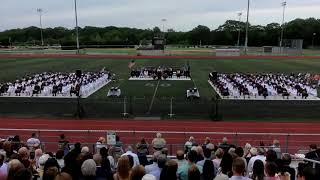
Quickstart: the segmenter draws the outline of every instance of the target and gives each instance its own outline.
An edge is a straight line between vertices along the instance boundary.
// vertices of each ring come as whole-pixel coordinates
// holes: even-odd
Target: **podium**
[[[191,88],[187,90],[187,98],[200,98],[200,96],[199,92],[197,88]]]
[[[120,97],[121,93],[121,90],[117,87],[110,87],[112,88],[108,91],[107,96],[108,97]]]

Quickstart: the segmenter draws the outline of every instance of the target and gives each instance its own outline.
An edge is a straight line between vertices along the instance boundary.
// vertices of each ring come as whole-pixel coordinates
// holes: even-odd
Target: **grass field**
[[[120,117],[124,107],[124,98],[116,99],[110,99],[106,95],[111,86],[119,86],[122,92],[122,96],[127,98],[128,111],[131,111],[134,116],[154,115],[158,117],[167,118],[170,110],[170,99],[174,96],[173,109],[176,117],[183,118],[200,118],[206,119],[211,118],[215,111],[215,101],[211,101],[215,93],[207,81],[209,72],[216,71],[223,73],[242,72],[258,73],[256,72],[273,73],[315,73],[320,74],[320,60],[304,59],[299,60],[295,59],[185,59],[136,59],[136,67],[140,67],[151,66],[156,67],[162,65],[174,67],[181,67],[189,62],[191,69],[192,81],[128,81],[130,71],[128,68],[129,59],[120,59],[52,58],[2,58],[0,61],[0,82],[14,81],[21,78],[25,75],[46,72],[73,72],[78,69],[85,71],[98,71],[105,67],[116,75],[116,81],[102,88],[85,100],[83,102],[88,117]],[[318,119],[320,110],[319,102],[301,102],[297,103],[287,102],[244,102],[222,101],[220,107],[219,112],[224,115],[224,119],[230,119],[261,120],[277,118],[286,120],[290,119],[305,120],[307,119],[314,120]],[[75,101],[53,100],[21,99],[1,99],[2,115],[17,115],[20,117],[35,117],[72,117],[76,106]],[[184,101],[186,89],[197,87],[200,93],[201,97],[200,101]],[[17,113],[17,109],[22,110]]]
[[[214,60],[202,59],[198,60],[160,59],[142,59],[140,60],[136,60],[136,67],[151,66],[157,67],[157,66],[161,65],[181,67],[189,61],[191,68],[193,81],[185,81],[181,82],[173,81],[168,82],[164,81],[159,82],[159,87],[155,95],[157,97],[180,97],[184,96],[185,90],[192,87],[198,87],[199,90],[202,97],[212,98],[214,92],[207,82],[208,74],[214,70],[221,72],[250,72],[254,73],[259,72],[289,73],[294,72],[296,73],[301,72],[320,73],[320,60],[284,60],[258,59],[260,60],[250,59],[228,59]],[[106,98],[105,95],[108,89],[112,86],[120,86],[124,96],[149,97],[153,97],[157,85],[156,81],[146,82],[148,81],[128,81],[129,74],[130,72],[127,66],[129,60],[123,59],[42,59],[0,59],[0,82],[12,81],[19,79],[25,75],[49,71],[54,72],[73,72],[77,69],[81,69],[84,71],[97,71],[105,67],[115,73],[117,78],[117,81],[103,88],[89,98]]]

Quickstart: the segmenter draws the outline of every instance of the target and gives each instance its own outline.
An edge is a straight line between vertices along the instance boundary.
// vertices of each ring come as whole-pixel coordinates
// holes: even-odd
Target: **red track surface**
[[[283,147],[287,138],[289,138],[289,150],[294,153],[297,149],[306,148],[311,142],[315,143],[319,140],[319,136],[302,135],[296,136],[276,135],[264,134],[256,135],[239,135],[236,137],[232,135],[215,134],[213,135],[193,133],[191,132],[214,132],[247,133],[320,133],[320,123],[295,123],[241,122],[222,122],[200,121],[188,121],[162,120],[158,121],[126,120],[68,120],[28,119],[20,119],[0,118],[1,128],[28,129],[40,130],[40,137],[43,142],[58,142],[58,136],[61,132],[51,132],[41,131],[41,129],[64,130],[104,130],[100,132],[63,132],[69,140],[73,142],[79,141],[83,142],[95,143],[98,137],[105,136],[107,130],[118,130],[141,131],[150,131],[153,133],[118,133],[125,143],[135,143],[143,136],[150,142],[157,131],[167,131],[171,132],[176,131],[186,132],[177,134],[163,133],[165,138],[169,144],[183,144],[187,138],[191,135],[195,136],[199,143],[202,143],[203,139],[207,136],[214,140],[214,143],[218,143],[224,136],[228,137],[232,142],[236,141],[240,145],[244,145],[247,141],[254,145],[259,145],[259,141],[263,141],[267,144],[272,143],[272,139],[279,139]],[[0,137],[5,137],[11,135],[19,134],[24,142],[30,135],[31,131],[0,131]],[[55,150],[58,145],[55,144],[45,146],[51,150]],[[174,151],[176,148],[172,148]]]
[[[84,58],[105,59],[280,59],[320,59],[320,57],[318,56],[237,56],[233,57],[227,56],[229,57],[217,56],[141,56],[119,55],[86,55],[64,54],[0,54],[0,59],[3,58]]]

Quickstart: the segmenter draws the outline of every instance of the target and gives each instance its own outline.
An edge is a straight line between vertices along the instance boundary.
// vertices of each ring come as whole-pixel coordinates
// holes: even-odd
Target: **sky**
[[[239,19],[237,13],[242,12],[242,21],[246,21],[247,0],[77,0],[79,26],[95,26],[99,27],[114,26],[120,27],[151,28],[157,26],[166,30],[171,29],[178,31],[188,31],[199,25],[204,25],[213,30],[226,21],[231,19],[235,20]],[[75,27],[74,0],[0,0],[0,31],[16,28],[22,28],[32,26],[39,26],[39,15],[36,8],[43,8],[42,24],[44,28],[61,26],[69,28]],[[282,9],[281,4],[284,0],[251,0],[250,15],[249,20],[251,24],[258,25],[265,25],[273,22],[282,23]],[[286,22],[298,18],[307,18],[312,17],[320,19],[320,0],[287,0],[287,4],[285,16]],[[162,19],[166,19],[165,23]]]

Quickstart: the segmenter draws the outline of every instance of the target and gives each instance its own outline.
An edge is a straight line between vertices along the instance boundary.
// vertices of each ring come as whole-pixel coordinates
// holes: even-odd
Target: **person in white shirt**
[[[160,154],[157,159],[157,166],[153,165],[152,164],[151,168],[148,168],[148,172],[146,168],[144,169],[146,169],[146,173],[149,174],[153,175],[157,178],[155,179],[158,180],[160,179],[160,175],[162,170],[164,167],[167,160],[167,159],[166,155],[162,154]]]
[[[251,174],[253,170],[253,166],[254,162],[258,159],[261,160],[265,165],[266,158],[265,154],[265,150],[262,148],[258,148],[258,155],[253,157],[249,160],[248,167],[248,174]]]
[[[27,141],[27,146],[31,149],[36,148],[40,146],[40,140],[37,138],[36,133],[32,133],[31,138],[30,137]]]
[[[161,153],[160,151],[155,151],[157,152],[154,152],[152,160],[153,162],[152,164],[145,166],[145,168],[146,174],[150,174],[150,172],[154,170],[156,168],[158,168],[158,162],[157,164],[158,158]]]
[[[136,165],[140,165],[139,159],[137,155],[138,154],[136,154],[132,152],[133,150],[131,146],[128,146],[126,153],[125,153],[120,156],[124,156],[124,155],[128,156],[129,155],[133,157],[133,161],[134,161],[133,167],[138,166]]]

